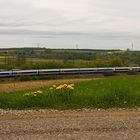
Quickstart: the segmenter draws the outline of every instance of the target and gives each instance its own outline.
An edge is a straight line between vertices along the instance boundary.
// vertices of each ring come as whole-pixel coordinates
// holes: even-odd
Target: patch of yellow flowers
[[[26,93],[22,96],[34,97],[38,97],[42,95],[44,93],[40,90],[37,91]]]
[[[67,89],[74,90],[74,84],[63,84],[56,86],[57,85],[53,85],[51,88],[50,86],[50,90],[54,89],[58,90]]]
[[[61,93],[72,93],[72,92],[74,89],[74,84],[61,84],[57,86],[55,85],[54,85],[48,89]]]
[[[52,91],[53,91],[53,93],[63,94],[67,94],[65,93],[69,94],[73,93],[74,88],[74,84],[61,84],[57,86],[55,85],[54,85],[48,89]],[[43,95],[44,94],[43,91],[39,90],[37,91],[35,91],[23,94],[23,96],[30,97],[39,97]]]

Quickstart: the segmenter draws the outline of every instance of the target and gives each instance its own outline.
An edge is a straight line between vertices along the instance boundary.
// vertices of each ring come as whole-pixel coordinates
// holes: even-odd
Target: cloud
[[[87,37],[91,36],[98,39],[110,39],[115,38],[122,39],[137,38],[139,37],[140,27],[139,25],[140,21],[140,8],[139,10],[140,1],[138,0],[107,0],[50,0],[26,0],[22,1],[16,0],[0,0],[0,35],[10,34],[10,35],[14,34],[35,35],[40,37],[44,37],[50,35],[55,37],[60,35],[66,36],[71,35],[83,36],[83,35]]]
[[[101,30],[105,30],[124,31],[140,31],[140,27],[134,25],[140,22],[139,16],[140,11],[138,5],[140,2],[137,0],[135,0],[135,3],[129,0],[124,0],[123,2],[120,0],[115,1],[111,0],[106,1],[104,0],[94,0],[96,1],[90,0],[58,0],[60,1],[54,0],[26,0],[22,1],[14,0],[0,0],[0,28],[6,28],[8,27],[14,29],[23,29],[49,30],[69,31],[73,30],[78,31],[89,31]]]

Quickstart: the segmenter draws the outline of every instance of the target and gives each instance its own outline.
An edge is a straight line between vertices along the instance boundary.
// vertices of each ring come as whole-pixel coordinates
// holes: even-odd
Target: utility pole
[[[134,48],[134,45],[132,41],[131,48],[132,46],[132,52]]]
[[[41,47],[40,46],[40,43],[37,43],[37,48]]]
[[[78,49],[79,45],[77,43],[76,45],[76,49]]]

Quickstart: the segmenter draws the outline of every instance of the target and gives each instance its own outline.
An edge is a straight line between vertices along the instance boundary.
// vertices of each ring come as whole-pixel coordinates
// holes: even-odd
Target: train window
[[[9,75],[11,73],[6,73],[2,72],[4,73],[0,73],[0,75]]]
[[[41,74],[41,72],[44,73],[55,72],[60,72],[58,71],[39,71]]]
[[[61,72],[75,72],[80,70],[64,70]]]
[[[129,68],[123,69],[125,68],[118,68],[114,70],[131,70]]]
[[[34,72],[20,72],[23,73],[36,73],[36,71]]]

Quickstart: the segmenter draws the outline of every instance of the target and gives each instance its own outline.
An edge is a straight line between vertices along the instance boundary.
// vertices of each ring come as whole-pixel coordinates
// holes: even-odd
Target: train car
[[[38,70],[21,70],[19,71],[12,71],[12,76],[21,76],[32,75],[30,76],[34,75],[38,75]]]
[[[80,69],[80,73],[96,73],[97,72],[97,68],[80,68],[79,71]]]
[[[60,74],[77,74],[81,71],[80,70],[79,68],[74,68],[72,69],[60,69]]]
[[[115,67],[115,72],[128,72],[132,70],[132,68],[130,67]]]
[[[115,68],[97,68],[97,72],[99,73],[110,72],[114,72],[115,70]]]
[[[0,77],[8,77],[12,76],[12,71],[2,71],[4,72],[0,72]]]
[[[140,72],[140,67],[132,67],[132,71],[136,72]]]
[[[38,70],[38,75],[53,75],[60,74],[60,69],[46,69],[42,70]]]

